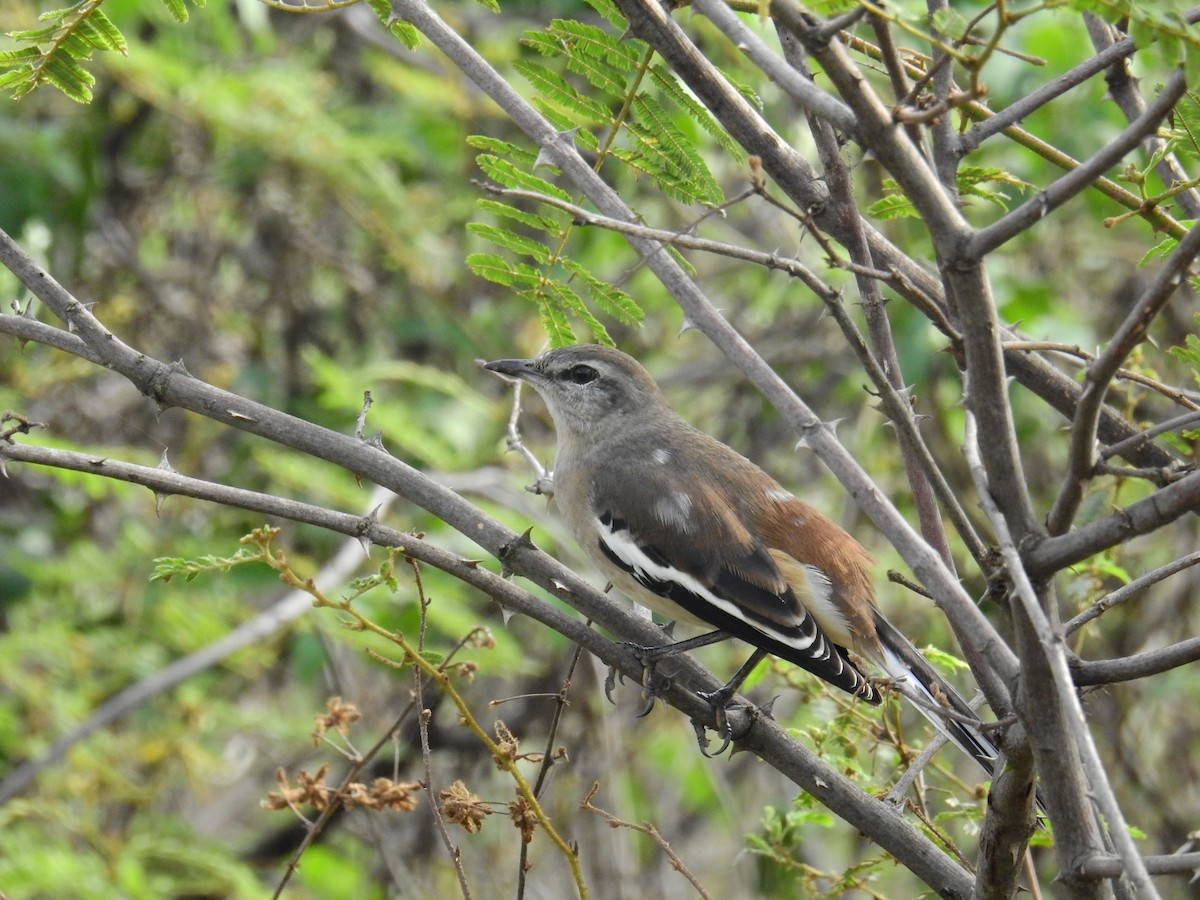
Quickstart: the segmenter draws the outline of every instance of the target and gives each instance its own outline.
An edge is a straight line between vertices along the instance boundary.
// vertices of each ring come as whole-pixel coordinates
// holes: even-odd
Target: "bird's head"
[[[562,438],[584,438],[609,431],[624,421],[644,417],[666,407],[665,399],[655,382],[643,366],[627,354],[613,348],[590,344],[581,344],[551,350],[533,359],[504,359],[486,363],[484,369],[529,383],[543,398]]]

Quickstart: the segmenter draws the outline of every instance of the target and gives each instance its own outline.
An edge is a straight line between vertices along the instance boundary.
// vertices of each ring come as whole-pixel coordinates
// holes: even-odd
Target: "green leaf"
[[[95,82],[95,78],[65,53],[53,53],[46,60],[42,70],[44,78],[60,90],[69,98],[81,103],[89,103],[93,97],[91,87]]]
[[[56,22],[55,24],[39,29],[13,31],[6,35],[17,42],[38,44],[47,42],[53,39],[61,27],[61,23]]]
[[[636,138],[639,154],[619,156],[654,177],[664,192],[686,202],[698,202],[711,206],[719,205],[724,199],[723,193],[695,148],[679,130],[654,98],[641,94],[635,98],[633,105],[638,117],[638,122],[630,122],[628,132]]]
[[[1178,244],[1178,239],[1173,237],[1168,237],[1148,250],[1141,258],[1137,264],[1139,268],[1154,260],[1166,258],[1172,252]]]
[[[88,60],[96,46],[89,40],[83,28],[78,25],[69,31],[65,31],[58,42],[56,50],[65,53],[78,60]]]
[[[577,122],[606,123],[612,119],[607,107],[588,96],[582,94],[557,73],[542,64],[526,60],[519,60],[513,65],[539,93],[542,98],[553,103],[565,111],[575,114]]]
[[[519,209],[506,203],[484,199],[479,201],[479,207],[496,215],[520,222],[534,229],[550,232],[555,231],[557,226],[556,222],[551,218],[524,210]]]
[[[80,11],[86,0],[80,0],[80,2],[68,7],[59,8],[42,12],[38,16],[38,21],[54,21],[62,26],[64,20],[69,16],[74,15]]]
[[[998,167],[962,166],[958,172],[957,183],[961,196],[975,196],[996,204],[1007,212],[1009,197],[1001,192],[984,188],[983,184],[1006,184],[1016,186],[1023,190],[1034,186]]]
[[[29,47],[16,50],[4,51],[0,51],[0,68],[5,68],[35,62],[41,58],[41,53],[37,47]]]
[[[619,38],[594,25],[574,20],[554,19],[549,26],[549,33],[557,37],[571,51],[573,56],[584,56],[604,61],[617,70],[628,73],[635,71],[644,45],[639,41]]]
[[[127,43],[122,33],[100,8],[95,8],[88,19],[89,24],[106,40],[108,49],[115,50],[127,56]]]
[[[883,220],[888,220],[903,217],[919,218],[919,214],[894,179],[885,178],[882,184],[883,194],[882,198],[869,206],[867,210],[868,215]]]
[[[628,28],[628,22],[612,0],[586,0],[587,4],[612,25],[618,31],[624,33]]]
[[[1181,158],[1191,161],[1200,159],[1200,95],[1193,91],[1187,91],[1173,109],[1173,127],[1168,130],[1167,149],[1178,154]],[[1200,51],[1189,47],[1187,56],[1196,58],[1196,62],[1200,63]],[[1151,164],[1157,163],[1158,159],[1151,159]]]
[[[539,304],[541,315],[541,324],[548,337],[549,342],[552,347],[565,346],[576,342],[575,335],[561,309],[548,302],[543,301]]]
[[[161,0],[164,6],[175,21],[179,24],[183,24],[187,23],[189,16],[183,0]]]
[[[519,169],[510,162],[499,157],[489,154],[481,154],[476,158],[476,162],[486,175],[502,185],[550,195],[568,202],[572,199],[569,194],[551,183],[537,176]]]
[[[743,162],[746,157],[746,152],[713,117],[706,108],[681,86],[677,80],[660,65],[650,67],[650,73],[655,83],[707,133],[716,139],[721,146],[739,162]]]
[[[498,284],[508,287],[520,285],[531,287],[543,281],[541,274],[535,269],[525,264],[514,265],[497,254],[491,253],[472,253],[466,259],[467,264],[476,275]]]
[[[1150,262],[1157,259],[1165,259],[1173,252],[1178,244],[1178,239],[1173,237],[1167,237],[1147,251],[1139,261],[1138,268]],[[1189,230],[1196,225],[1196,220],[1180,220],[1180,224]]]
[[[644,320],[645,313],[627,293],[598,278],[580,263],[569,258],[561,258],[561,262],[565,268],[586,285],[593,300],[609,315],[626,325],[634,325]]]
[[[467,230],[516,253],[529,256],[539,263],[546,264],[550,258],[550,251],[545,245],[531,238],[520,235],[508,229],[484,223],[473,222],[467,224]]]
[[[0,75],[0,89],[6,89],[30,79],[33,73],[33,67],[30,65],[25,65]]]
[[[408,49],[415,49],[420,43],[420,34],[413,25],[401,19],[396,18],[388,0],[367,0],[368,4],[388,31]]]
[[[547,291],[560,305],[564,312],[581,320],[588,328],[596,342],[609,345],[613,343],[606,329],[600,322],[587,308],[580,297],[569,285],[559,281],[548,281],[546,285]]]
[[[468,145],[477,149],[483,150],[496,155],[507,156],[518,162],[532,166],[536,159],[536,154],[532,151],[493,137],[482,135],[469,135],[466,140]]]
[[[558,57],[564,55],[568,49],[561,40],[546,32],[535,32],[531,31],[521,38],[521,44],[534,50],[545,57]]]
[[[80,28],[85,32],[90,43],[98,49],[118,52],[127,56],[127,44],[123,35],[100,9],[96,7],[87,18],[81,21]]]
[[[956,656],[932,646],[927,646],[919,652],[932,663],[947,671],[960,671],[969,670],[969,666]]]
[[[1200,338],[1193,334],[1188,334],[1183,346],[1174,346],[1169,349],[1170,354],[1181,360],[1191,368],[1193,377],[1196,382],[1200,384]]]

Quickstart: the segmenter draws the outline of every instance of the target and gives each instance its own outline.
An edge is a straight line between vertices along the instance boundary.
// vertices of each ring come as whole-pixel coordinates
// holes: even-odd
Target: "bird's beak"
[[[527,381],[536,380],[537,371],[534,367],[534,360],[528,359],[503,359],[486,363],[482,368],[500,375]]]

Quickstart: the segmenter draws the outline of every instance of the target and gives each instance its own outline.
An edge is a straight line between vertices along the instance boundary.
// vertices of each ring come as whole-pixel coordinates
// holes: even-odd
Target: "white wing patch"
[[[614,557],[630,570],[639,582],[657,582],[678,585],[696,597],[729,615],[742,621],[755,630],[785,645],[804,651],[811,651],[813,657],[828,657],[831,651],[818,629],[811,629],[811,635],[803,636],[792,631],[781,631],[764,622],[751,622],[737,604],[718,596],[696,578],[674,567],[654,560],[632,539],[626,529],[617,527],[616,521],[600,519],[596,523],[601,542]]]
[[[658,498],[652,506],[656,517],[664,524],[672,526],[685,533],[689,533],[692,529],[691,513],[693,504],[691,496],[682,492],[675,492]]]

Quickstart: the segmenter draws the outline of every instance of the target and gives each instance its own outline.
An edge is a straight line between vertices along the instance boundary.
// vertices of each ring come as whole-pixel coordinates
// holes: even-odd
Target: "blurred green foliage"
[[[515,217],[474,183],[499,169],[479,153],[504,151],[513,171],[555,183],[525,139],[440,55],[405,50],[364,7],[321,16],[290,16],[250,2],[204,5],[180,28],[161,4],[108,0],[103,8],[124,36],[125,52],[95,53],[82,76],[5,104],[0,131],[0,222],[126,342],[162,360],[182,359],[195,376],[347,433],[372,391],[367,425],[399,459],[433,472],[520,531],[535,521],[538,544],[580,562],[545,505],[519,489],[531,477],[514,457],[500,465],[508,394],[476,368],[475,359],[529,354],[581,323],[640,355],[687,417],[763,464],[860,535],[886,568],[898,562],[785,424],[694,332],[676,340],[682,317],[619,237],[518,203]],[[408,698],[409,681],[364,653],[386,649],[323,610],[297,620],[82,742],[1,812],[0,889],[15,897],[268,896],[300,839],[286,815],[258,809],[277,768],[321,765],[308,733],[328,694],[342,693],[364,708],[364,744],[385,731]],[[186,499],[76,473],[11,465],[0,490],[0,777],[43,752],[117,692],[224,635],[279,598],[283,589],[265,567],[151,585],[152,559],[229,553],[258,517]],[[548,802],[602,863],[634,856],[646,871],[665,865],[653,843],[578,817],[575,806],[596,778],[628,819],[655,821],[715,895],[808,896],[872,882],[892,896],[914,896],[918,886],[828,827],[825,812],[747,759],[712,765],[696,754],[687,724],[671,713],[633,720],[637,689],[626,689],[615,711],[598,700],[600,675],[582,665],[559,739],[571,752]],[[186,474],[364,514],[369,490],[345,471],[174,410],[159,411],[116,377],[41,346],[0,350],[0,403],[49,425],[30,440],[154,466],[162,455]],[[1121,319],[1137,280],[1136,264],[1158,239],[1137,219],[1105,231],[1099,221],[1121,210],[1089,192],[990,261],[1001,314],[1032,336],[1091,349]],[[817,300],[783,275],[689,253],[701,284],[785,378],[801,387],[904,511],[912,514],[892,433],[863,392],[864,377]],[[684,230],[703,217],[712,237],[824,262],[793,219],[760,202],[706,210],[746,189],[745,160],[689,106],[690,95],[654,74],[641,112],[666,119],[682,156],[606,171],[649,221]],[[496,647],[467,654],[481,666],[475,700],[518,697],[494,710],[539,749],[572,648],[560,637],[518,619],[506,624],[493,604],[446,575],[425,570],[430,648],[444,652],[482,621],[497,635]],[[357,816],[305,854],[291,897],[383,897],[398,882],[414,897],[450,896],[457,884],[423,810],[382,836]],[[465,2],[438,9],[522,89],[553,84],[562,127],[590,124],[619,95],[583,93],[600,78],[579,52],[556,61],[531,47],[532,37],[603,22],[584,5],[511,4],[500,16]],[[1163,724],[1197,698],[1195,682],[1176,672],[1160,705],[1136,708],[1116,692],[1096,705],[1114,735],[1109,758],[1121,759],[1126,724],[1164,735],[1132,791],[1173,835],[1194,811],[1195,788],[1173,787],[1175,760],[1197,759],[1196,732]],[[765,688],[787,687],[775,715],[858,780],[886,783],[900,763],[876,742],[876,724],[781,665]],[[903,370],[928,421],[924,432],[957,487],[969,491],[955,451],[962,441],[961,388],[945,343],[914,310],[894,301],[889,308]],[[1023,20],[1008,40],[1045,64],[997,55],[987,71],[995,109],[1075,64],[1086,38],[1077,16],[1053,10]],[[1023,123],[1048,142],[1082,159],[1123,125],[1097,78]],[[1119,655],[1194,631],[1196,613],[1181,591],[1159,621],[1115,610],[1103,634],[1079,634],[1077,648]],[[1064,425],[1028,396],[1013,392],[1019,432],[1039,510],[1058,484]],[[1147,539],[1081,567],[1063,592],[1078,607],[1179,550]],[[551,279],[594,289],[563,321],[546,312],[542,269],[518,270],[514,257],[541,224],[565,242],[570,262],[547,265]],[[972,158],[1015,205],[1059,174],[1048,162],[997,139]],[[500,825],[461,839],[469,874],[512,894],[518,839]],[[1139,364],[1181,384],[1197,356],[1191,316],[1168,314]],[[735,50],[713,39],[710,54],[807,153],[791,104],[743,67]],[[403,582],[395,595],[366,597],[362,607],[381,625],[413,634],[419,622],[416,588]],[[387,521],[468,557],[479,550],[420,509],[397,503]],[[489,761],[459,737],[453,713],[435,711],[452,772],[463,771],[494,788]],[[311,527],[286,526],[282,540],[295,563],[317,573],[342,542]],[[923,640],[950,647],[949,632],[893,587],[881,602]],[[875,223],[912,256],[930,255],[921,223],[899,218]],[[1145,491],[1143,483],[1116,479],[1090,510],[1097,516]],[[544,458],[551,452],[543,411],[533,400],[523,420],[530,445]],[[1134,390],[1113,398],[1133,419],[1150,418],[1163,401]],[[854,160],[865,172],[862,202],[880,201],[886,191],[870,162]],[[701,656],[719,672],[739,664],[740,648],[716,647]],[[536,842],[532,857],[551,894],[562,874]],[[977,223],[1002,214],[995,197],[973,197],[966,212]],[[521,279],[479,278],[467,263],[515,270]],[[396,766],[421,779],[420,759],[405,747]],[[962,554],[963,577],[978,596],[984,587]],[[0,295],[26,302],[5,270]],[[512,285],[531,288],[536,307],[515,299]],[[662,872],[643,876],[648,894],[665,884]],[[1162,74],[1161,59],[1150,57],[1142,75]],[[37,17],[12,3],[14,23]],[[852,296],[851,278],[828,274]],[[580,146],[599,147],[600,126]]]

